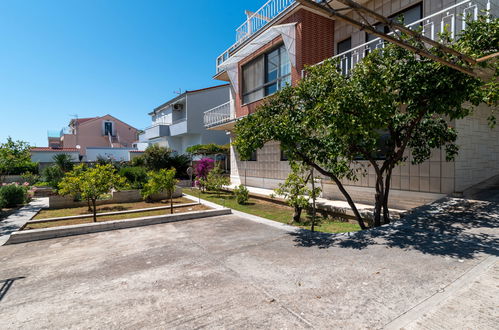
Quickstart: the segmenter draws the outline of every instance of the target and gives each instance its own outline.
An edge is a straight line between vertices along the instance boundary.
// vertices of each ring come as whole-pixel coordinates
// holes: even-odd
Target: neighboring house
[[[215,79],[230,82],[230,102],[207,111],[204,118],[205,126],[211,130],[232,131],[236,120],[254,112],[265,97],[277,91],[288,83],[295,84],[300,80],[305,66],[317,64],[330,57],[340,57],[342,70],[345,74],[372,49],[382,47],[384,42],[343,22],[321,15],[292,0],[270,0],[257,12],[249,15],[246,21],[236,31],[236,43],[218,57]],[[499,173],[499,127],[490,130],[486,122],[491,110],[484,105],[478,108],[471,117],[451,122],[458,129],[460,152],[456,162],[446,162],[444,153],[438,149],[434,151],[430,160],[420,165],[411,165],[409,161],[394,169],[392,178],[391,207],[409,208],[435,200],[447,194],[458,193]],[[475,17],[482,9],[489,9],[496,17],[499,10],[497,1],[401,0],[373,0],[360,2],[367,7],[387,17],[395,18],[403,16],[407,25],[422,27],[426,36],[436,39],[445,25],[454,35],[464,29],[463,15]],[[254,154],[251,161],[241,161],[232,148],[231,179],[234,184],[242,183],[252,186],[273,189],[286,178],[289,172],[289,164],[281,154],[279,143],[269,143]],[[356,202],[373,203],[375,176],[372,172],[362,178],[357,182],[343,181]],[[324,178],[322,182],[324,198],[344,199],[336,185]],[[360,20],[356,13],[341,11]],[[337,8],[342,5],[335,1],[330,3]],[[377,28],[384,29],[378,23]]]
[[[30,149],[31,155],[31,160],[34,162],[38,162],[40,168],[43,168],[50,164],[54,163],[54,156],[61,154],[66,154],[70,156],[72,162],[80,162],[80,157],[79,150],[75,148],[62,148],[40,147],[35,147]]]
[[[106,115],[101,117],[83,118],[74,119],[70,121],[68,128],[57,133],[49,133],[48,141],[49,147],[64,148],[79,148],[81,155],[85,155],[88,147],[121,148],[126,148],[133,149],[133,143],[137,141],[138,130],[135,128],[110,115]]]
[[[119,162],[124,161],[130,161],[134,156],[142,154],[144,152],[133,149],[127,148],[91,147],[87,147],[85,161],[90,162],[95,162],[100,159],[110,160]]]
[[[144,133],[139,136],[139,144],[146,143],[149,145],[156,144],[169,148],[179,153],[184,153],[187,147],[199,144],[208,144],[213,143],[222,145],[229,143],[229,137],[225,132],[208,130],[203,126],[203,116],[204,112],[214,107],[225,106],[228,111],[229,107],[229,84],[185,92],[161,105],[155,109],[149,114],[152,120],[152,125],[144,130]]]

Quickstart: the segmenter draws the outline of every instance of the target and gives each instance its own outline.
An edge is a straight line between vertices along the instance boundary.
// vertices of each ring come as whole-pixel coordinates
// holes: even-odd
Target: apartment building
[[[249,13],[246,20],[236,31],[236,42],[217,58],[215,79],[230,82],[230,104],[211,109],[205,113],[205,126],[211,130],[232,131],[236,120],[255,112],[265,97],[274,93],[287,84],[296,84],[301,78],[305,65],[313,65],[332,57],[339,57],[342,71],[346,73],[374,48],[383,47],[384,41],[341,21],[323,15],[292,0],[270,0],[255,12]],[[478,108],[472,116],[451,123],[459,130],[460,156],[453,162],[446,162],[444,152],[435,149],[429,161],[419,165],[403,164],[394,170],[392,180],[391,207],[409,208],[435,200],[448,194],[458,193],[499,173],[499,128],[490,129],[486,122],[491,110],[484,105]],[[445,26],[454,36],[465,28],[464,16],[476,17],[483,10],[488,10],[497,16],[499,3],[491,0],[467,0],[463,1],[437,0],[372,0],[358,2],[382,15],[392,18],[403,17],[406,25],[413,27],[422,27],[425,36],[436,39]],[[282,154],[278,143],[268,143],[265,147],[257,151],[250,161],[241,161],[232,148],[231,179],[234,184],[244,183],[250,186],[273,189],[286,178],[290,170],[286,158]],[[355,202],[373,203],[375,180],[375,173],[370,173],[356,182],[344,181]],[[324,198],[343,199],[342,195],[333,183],[324,178],[322,184]],[[377,29],[384,31],[386,27],[373,21]],[[345,7],[335,1],[330,1],[333,7]],[[354,12],[346,13],[351,16],[360,19]]]
[[[217,86],[185,92],[159,106],[149,113],[151,117],[152,125],[144,130],[144,133],[139,136],[139,144],[145,144],[149,145],[156,144],[169,148],[179,153],[184,153],[187,147],[199,144],[208,144],[213,143],[222,145],[229,143],[229,136],[223,131],[210,130],[206,129],[203,123],[204,112],[213,107],[228,107],[229,97],[229,85],[226,84]]]

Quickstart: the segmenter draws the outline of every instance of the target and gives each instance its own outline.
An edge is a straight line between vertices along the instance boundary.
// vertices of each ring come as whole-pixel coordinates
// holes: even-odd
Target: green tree
[[[79,166],[73,171],[67,173],[59,185],[60,187],[59,194],[70,195],[74,197],[79,196],[83,199],[89,200],[92,205],[93,217],[93,221],[97,223],[96,214],[96,201],[104,195],[108,193],[113,189],[119,189],[126,186],[126,179],[116,174],[115,168],[109,164],[104,165],[97,165],[93,168],[83,169],[83,167]]]
[[[149,179],[142,190],[142,194],[145,199],[150,199],[151,196],[158,193],[165,192],[169,195],[170,203],[170,210],[173,215],[173,197],[178,180],[175,179],[176,172],[175,167],[169,170],[165,169],[161,169],[158,171],[151,171],[148,173]]]
[[[389,222],[388,202],[392,172],[395,166],[407,160],[407,151],[411,151],[413,157],[412,162],[418,164],[428,159],[433,148],[445,148],[447,161],[453,160],[458,152],[456,129],[449,126],[448,121],[465,117],[471,113],[473,107],[484,101],[484,82],[423,57],[419,57],[399,47],[389,44],[382,50],[373,51],[353,69],[349,76],[342,75],[335,60],[328,60],[324,64],[308,68],[306,77],[294,87],[287,87],[266,100],[256,113],[244,118],[236,123],[236,132],[235,146],[243,159],[270,141],[278,141],[290,159],[305,163],[333,181],[338,187],[352,209],[362,230],[367,228],[353,200],[344,185],[343,179],[358,180],[360,175],[366,175],[365,163],[373,168],[376,175],[374,215],[374,227]],[[482,34],[483,38],[493,37]],[[466,102],[472,106],[464,106]]]
[[[205,187],[206,190],[216,192],[219,197],[222,190],[223,192],[224,187],[230,185],[230,178],[224,175],[221,168],[217,166],[210,170],[206,178],[202,178],[199,180],[201,185]]]
[[[69,154],[61,153],[53,156],[53,160],[56,166],[63,172],[67,172],[72,170],[73,169],[73,165],[72,158]]]
[[[10,136],[5,143],[0,144],[0,174],[7,175],[11,174],[18,175],[27,172],[38,173],[38,164],[31,161],[30,147],[28,143],[23,141],[14,141]]]
[[[320,188],[315,188],[312,190],[309,186],[314,178],[313,179],[313,174],[309,167],[299,163],[299,162],[290,161],[291,171],[286,179],[284,183],[280,184],[274,191],[277,195],[283,196],[289,206],[294,207],[294,214],[291,222],[300,223],[301,219],[302,210],[309,208],[311,200],[317,197],[320,193]]]

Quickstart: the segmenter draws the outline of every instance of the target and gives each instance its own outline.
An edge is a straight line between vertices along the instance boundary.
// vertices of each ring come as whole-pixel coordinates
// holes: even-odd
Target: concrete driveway
[[[494,328],[499,315],[497,279],[499,275],[498,252],[499,207],[495,203],[449,200],[440,204],[423,208],[398,225],[356,235],[337,237],[290,232],[233,215],[50,240],[0,247],[0,329],[77,328],[118,328],[122,329],[157,328],[331,328],[359,329],[366,328]]]

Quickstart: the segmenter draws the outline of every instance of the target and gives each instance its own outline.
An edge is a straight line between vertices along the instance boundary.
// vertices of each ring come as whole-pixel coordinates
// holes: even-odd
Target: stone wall
[[[15,182],[19,183],[23,183],[24,181],[20,175],[0,175],[0,183],[11,183]]]
[[[102,200],[98,200],[96,204],[98,205],[102,205],[120,203],[126,203],[144,201],[140,193],[140,190],[128,190],[124,191],[113,192],[111,199]],[[87,206],[87,201],[74,201],[72,197],[60,196],[61,195],[49,196],[49,209],[56,209],[78,207],[82,207]],[[160,194],[152,195],[151,200],[157,201],[169,198],[169,194],[165,193]],[[173,196],[175,198],[182,196],[182,188],[177,186]]]

